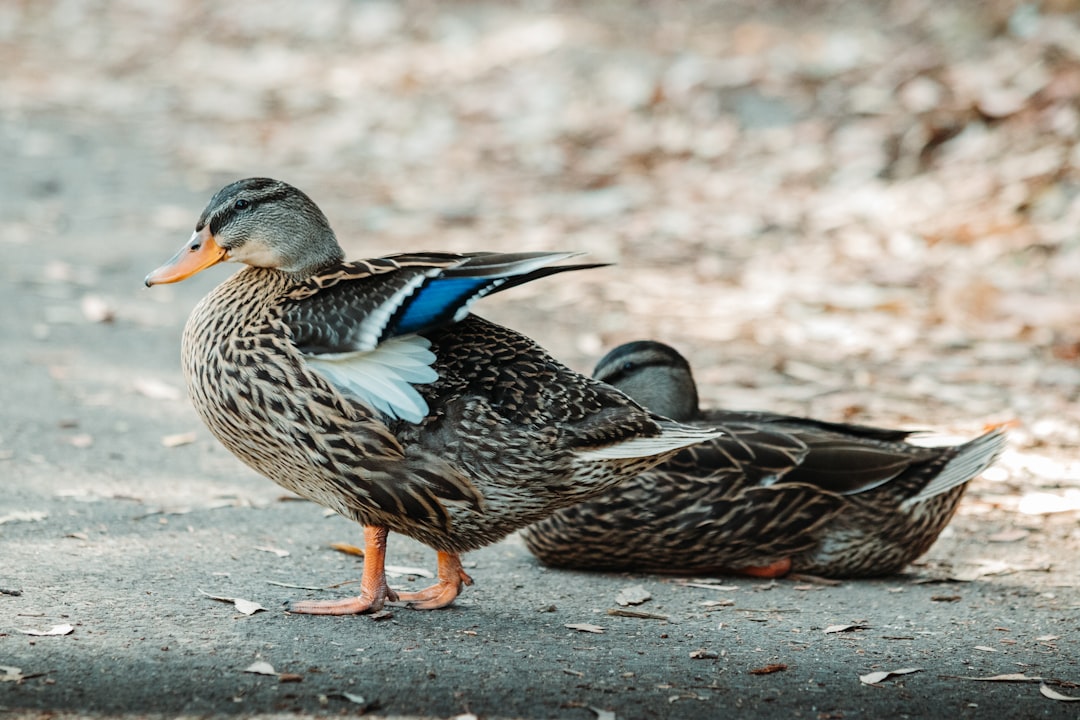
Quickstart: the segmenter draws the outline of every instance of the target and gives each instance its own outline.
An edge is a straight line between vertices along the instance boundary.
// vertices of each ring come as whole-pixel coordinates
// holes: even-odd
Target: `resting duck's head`
[[[653,341],[636,341],[618,346],[600,360],[593,372],[594,378],[615,387],[651,411],[674,420],[683,422],[693,420],[699,413],[696,385],[688,361],[674,349],[667,345]]]
[[[267,178],[249,178],[229,184],[216,193],[202,213],[188,242],[173,258],[145,278],[146,286],[179,281],[222,261],[239,262],[254,267],[271,268],[300,276],[309,276],[320,269],[343,259],[343,253],[324,214],[306,194],[287,183]]]

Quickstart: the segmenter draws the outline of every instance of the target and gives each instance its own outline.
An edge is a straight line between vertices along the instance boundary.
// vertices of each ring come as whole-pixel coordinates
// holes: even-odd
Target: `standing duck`
[[[682,426],[652,414],[608,386],[568,370],[525,336],[469,314],[472,303],[486,295],[552,274],[593,265],[550,266],[570,253],[405,254],[348,263],[324,214],[306,194],[284,182],[255,177],[230,184],[215,194],[198,220],[192,237],[169,262],[146,276],[146,286],[179,281],[222,261],[246,264],[203,299],[192,312],[183,332],[182,363],[193,405],[216,438],[250,467],[286,488],[364,525],[366,549],[360,596],[341,600],[292,602],[287,608],[294,613],[348,614],[379,610],[387,600],[402,600],[421,610],[447,606],[471,580],[462,568],[459,553],[489,544],[561,507],[584,500],[716,432]],[[399,594],[388,587],[384,571],[386,538],[390,530],[410,536],[438,550],[438,580],[424,591]]]
[[[625,570],[686,574],[728,573],[775,578],[793,571],[829,577],[869,577],[895,573],[928,549],[953,515],[967,482],[991,465],[1003,449],[1006,435],[998,428],[959,446],[923,447],[906,442],[909,432],[848,424],[832,423],[768,413],[699,409],[696,386],[688,362],[673,348],[653,341],[638,341],[615,348],[599,362],[593,376],[615,386],[656,413],[684,422],[713,426],[724,431],[718,438],[685,449],[670,460],[582,504],[561,510],[522,532],[527,547],[546,565],[591,570]]]

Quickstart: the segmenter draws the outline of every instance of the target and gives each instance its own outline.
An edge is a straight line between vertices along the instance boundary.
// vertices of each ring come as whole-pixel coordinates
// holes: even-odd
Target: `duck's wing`
[[[969,481],[988,467],[1001,451],[1004,441],[1003,430],[994,430],[963,445],[940,447],[915,445],[906,441],[914,432],[854,424],[829,422],[770,413],[716,410],[707,412],[705,421],[719,425],[744,425],[791,436],[806,445],[806,453],[783,476],[783,481],[809,484],[839,495],[852,495],[866,492],[891,484],[897,497],[912,501],[926,499]]]
[[[429,413],[427,403],[413,386],[434,382],[438,376],[432,366],[435,360],[429,341],[419,333],[462,320],[476,301],[492,293],[559,272],[596,267],[592,264],[550,266],[575,253],[485,253],[469,255],[427,253],[394,256],[343,264],[319,274],[292,290],[283,304],[282,319],[290,331],[292,341],[310,366],[339,388],[391,418],[418,423]]]
[[[314,354],[370,351],[392,337],[420,332],[461,320],[466,316],[475,302],[486,295],[560,272],[598,267],[598,264],[550,265],[576,253],[483,253],[460,255],[435,253],[400,255],[343,264],[316,276],[291,291],[287,300],[285,319],[293,330],[295,343],[304,352]]]

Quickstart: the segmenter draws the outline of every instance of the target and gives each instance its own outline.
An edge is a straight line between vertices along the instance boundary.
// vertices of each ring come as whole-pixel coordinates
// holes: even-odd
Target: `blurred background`
[[[208,197],[222,184],[251,174],[278,177],[301,187],[324,208],[351,258],[414,250],[575,250],[615,266],[529,285],[484,303],[479,313],[528,333],[582,372],[617,343],[648,337],[675,344],[695,365],[705,403],[972,435],[989,422],[1016,421],[1011,450],[964,501],[960,535],[1012,543],[1018,557],[1080,544],[1080,403],[1080,3],[899,0],[847,2],[388,2],[384,1],[8,0],[0,4],[0,238],[5,413],[1,457],[49,464],[62,451],[78,462],[107,462],[120,441],[127,458],[162,464],[156,437],[141,450],[137,434],[148,416],[163,416],[210,444],[181,395],[179,331],[190,308],[225,272],[209,272],[181,285],[144,290],[141,278],[183,244]],[[235,469],[222,450],[203,465]]]

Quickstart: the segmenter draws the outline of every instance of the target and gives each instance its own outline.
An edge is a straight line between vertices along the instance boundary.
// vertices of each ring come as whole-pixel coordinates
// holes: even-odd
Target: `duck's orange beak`
[[[201,230],[194,233],[188,243],[183,247],[167,262],[146,276],[145,283],[147,287],[159,284],[178,282],[191,276],[225,259],[227,251],[217,244],[207,225]]]

